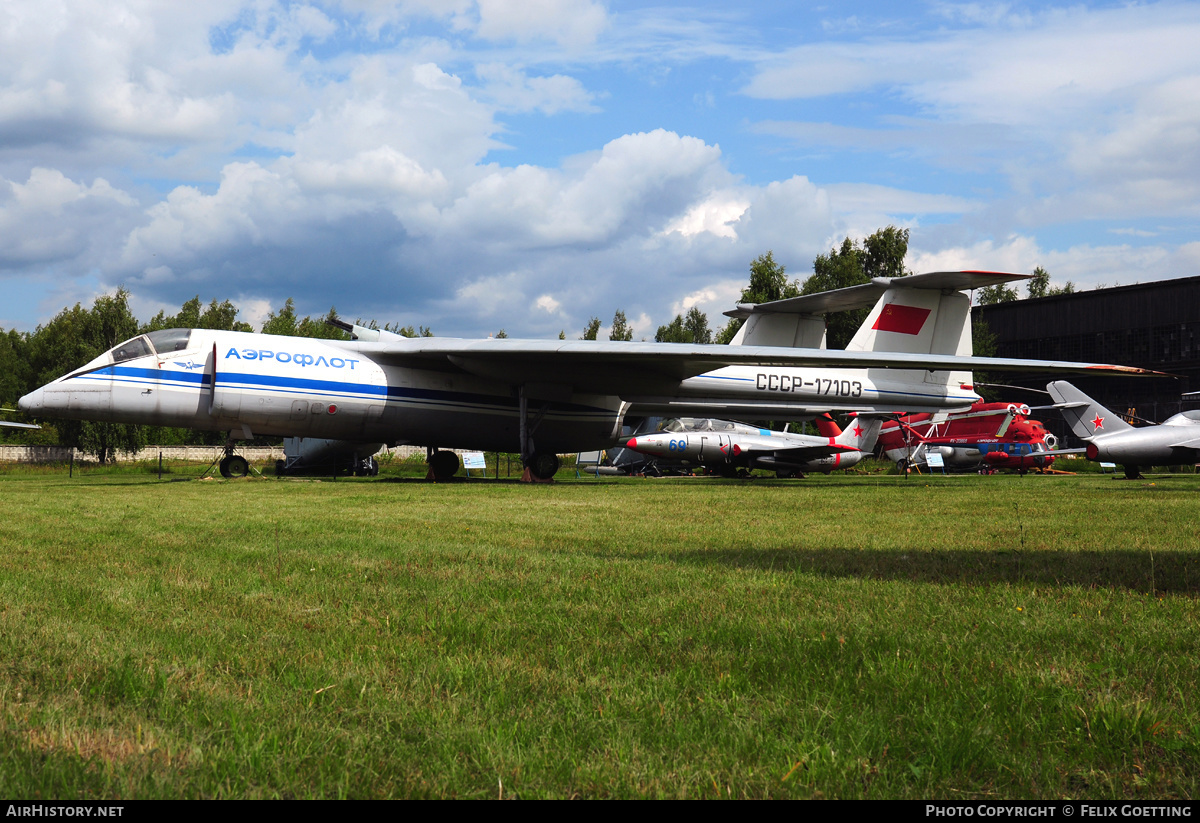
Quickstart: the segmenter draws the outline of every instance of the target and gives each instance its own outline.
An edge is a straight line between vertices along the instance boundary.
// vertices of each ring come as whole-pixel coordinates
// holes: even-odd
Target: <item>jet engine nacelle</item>
[[[383,447],[383,443],[363,443],[350,441],[315,438],[289,437],[284,440],[285,459],[277,464],[277,474],[299,474],[313,472],[330,472],[349,471],[357,475],[373,476],[378,473],[378,465],[373,456]]]

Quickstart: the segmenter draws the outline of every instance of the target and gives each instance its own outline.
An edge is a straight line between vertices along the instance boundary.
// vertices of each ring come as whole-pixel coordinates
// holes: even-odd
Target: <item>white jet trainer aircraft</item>
[[[78,369],[21,398],[19,407],[32,415],[230,431],[231,439],[264,435],[346,441],[348,448],[373,443],[425,445],[435,477],[451,476],[458,468],[457,455],[433,450],[442,445],[484,451],[518,449],[534,477],[551,477],[559,465],[556,454],[611,447],[628,411],[757,418],[790,419],[836,409],[888,412],[965,408],[978,399],[971,386],[970,370],[1076,373],[1098,370],[1145,375],[1147,370],[1107,365],[971,357],[969,299],[958,291],[1026,277],[1000,273],[950,272],[895,278],[817,295],[737,308],[748,320],[732,345],[493,339],[408,338],[357,326],[347,326],[356,339],[346,342],[197,329],[160,330],[128,340]],[[876,305],[846,352],[824,349],[824,313],[865,304]],[[245,474],[245,460],[229,451],[221,466],[223,475]]]

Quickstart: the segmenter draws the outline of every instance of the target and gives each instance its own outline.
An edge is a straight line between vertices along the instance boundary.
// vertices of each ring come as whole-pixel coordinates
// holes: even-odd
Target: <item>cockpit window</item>
[[[145,337],[140,336],[119,345],[112,350],[113,362],[118,363],[147,355],[152,353],[149,345]]]
[[[1200,422],[1200,410],[1186,410],[1171,417],[1164,422],[1164,425],[1194,425]]]
[[[190,338],[191,329],[165,329],[151,332],[147,335],[157,353],[162,354],[177,351],[182,351],[186,349]]]

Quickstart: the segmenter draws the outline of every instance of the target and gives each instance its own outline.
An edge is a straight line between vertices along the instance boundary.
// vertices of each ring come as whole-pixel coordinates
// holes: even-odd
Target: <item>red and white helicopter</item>
[[[884,423],[879,439],[880,447],[886,457],[896,462],[901,470],[928,465],[930,455],[939,454],[945,468],[957,471],[1011,469],[1023,474],[1030,470],[1042,470],[1051,466],[1056,458],[1057,437],[1045,429],[1041,422],[1030,417],[1032,410],[1025,404],[976,402],[967,412],[904,415]]]

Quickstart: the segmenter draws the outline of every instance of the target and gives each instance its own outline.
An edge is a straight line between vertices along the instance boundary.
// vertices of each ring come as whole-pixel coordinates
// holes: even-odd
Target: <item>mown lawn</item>
[[[72,479],[55,473],[0,474],[0,783],[9,797],[721,797],[1165,798],[1197,795],[1200,674],[1197,634],[1200,552],[1195,526],[1200,477],[1169,474],[1134,483],[1102,477],[816,477],[801,481],[591,480],[532,486],[502,481],[431,484],[408,479],[157,481],[150,475],[96,473]]]

